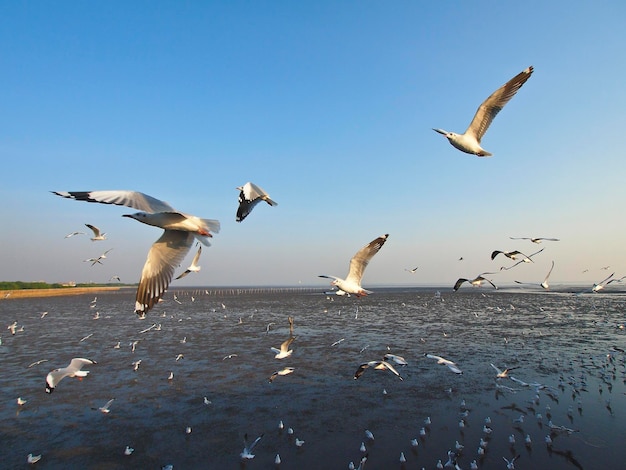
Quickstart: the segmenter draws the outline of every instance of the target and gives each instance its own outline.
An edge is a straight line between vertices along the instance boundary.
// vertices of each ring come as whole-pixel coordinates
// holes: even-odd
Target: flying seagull
[[[522,259],[511,266],[507,268],[508,267],[501,267],[500,270],[508,270],[513,268],[517,266],[522,263],[528,263],[533,262],[532,259],[534,256],[542,252],[546,248],[542,248],[542,249],[523,258]]]
[[[106,254],[113,250],[112,249],[108,249],[110,250],[107,250],[96,258],[91,258],[83,260],[85,262],[91,262],[91,263],[92,268],[95,264],[104,264],[100,261],[103,259],[106,259]]]
[[[440,129],[432,129],[447,138],[451,145],[465,153],[476,155],[480,157],[491,156],[492,154],[483,149],[480,144],[482,138],[496,116],[501,110],[529,78],[533,72],[533,67],[530,66],[514,77],[488,97],[479,107],[473,119],[464,134],[458,134]]]
[[[97,227],[93,225],[89,224],[85,224],[88,228],[92,230],[94,237],[90,238],[92,242],[93,241],[106,240],[106,233],[101,233],[100,229]],[[62,195],[58,193],[54,193],[60,195]],[[68,196],[63,196],[66,197]]]
[[[285,367],[285,368],[279,371],[275,371],[269,378],[269,382],[272,383],[274,379],[278,376],[284,376],[293,373],[295,369],[294,367]]]
[[[372,292],[361,288],[361,280],[365,269],[372,258],[382,247],[390,234],[386,234],[377,238],[362,248],[354,255],[350,261],[349,273],[345,280],[334,276],[322,275],[318,277],[334,279],[330,284],[335,286],[342,291],[349,294],[353,294],[359,297],[364,296]]]
[[[175,269],[185,257],[192,245],[195,238],[205,245],[209,246],[207,238],[212,236],[211,231],[217,233],[220,228],[219,221],[211,219],[204,219],[177,211],[167,203],[140,192],[124,190],[107,190],[103,191],[67,192],[52,192],[62,197],[83,201],[107,204],[121,205],[137,209],[142,212],[123,215],[147,224],[164,229],[163,235],[152,245],[143,268],[136,295],[135,312],[142,318],[157,303],[167,289],[172,278]]]
[[[296,339],[291,335],[287,340],[282,343],[279,349],[273,347],[269,348],[275,353],[275,359],[282,359],[291,356],[293,351],[289,349],[290,345]]]
[[[592,292],[597,292],[600,290],[604,289],[604,287],[608,284],[615,273],[612,273],[612,274],[603,280],[598,283],[594,283],[592,288]]]
[[[487,282],[492,285],[497,290],[497,286],[490,281],[490,280],[483,277],[484,274],[494,274],[492,273],[482,273],[472,280],[463,278],[459,278],[456,282],[453,288],[454,292],[458,290],[464,282],[468,282],[475,287],[480,287],[483,282]]]
[[[377,370],[388,370],[397,376],[401,380],[403,380],[402,376],[398,372],[389,362],[382,360],[384,361],[370,361],[359,365],[359,366],[354,375],[354,379],[356,380],[363,374],[365,370],[371,367]]]
[[[46,378],[46,393],[52,393],[59,382],[66,377],[77,377],[81,378],[87,376],[89,372],[81,370],[84,365],[95,364],[97,362],[84,358],[73,358],[68,366],[63,368],[59,368],[49,372]]]
[[[238,198],[239,204],[236,216],[236,221],[241,222],[245,219],[256,205],[262,200],[266,202],[271,206],[277,206],[278,204],[270,198],[268,194],[263,189],[251,182],[247,182],[242,186],[235,188],[240,191],[240,193]]]
[[[191,265],[182,273],[177,277],[176,278],[177,280],[182,278],[184,277],[191,272],[198,272],[201,270],[201,266],[197,265],[201,254],[202,246],[200,245],[197,252],[192,261]]]
[[[508,378],[509,376],[509,372],[512,370],[516,369],[518,367],[507,368],[503,370],[502,370],[497,367],[492,363],[490,363],[491,367],[496,371],[496,377],[497,379],[504,378]]]
[[[253,441],[252,444],[248,445],[247,440],[247,434],[245,434],[244,437],[244,448],[240,455],[241,459],[251,459],[255,457],[255,455],[251,453],[256,444],[258,443],[263,436],[263,434],[262,434]]]
[[[443,357],[426,353],[425,357],[436,360],[437,364],[441,364],[446,366],[453,372],[457,374],[462,374],[462,372],[454,362],[443,358]]]
[[[85,234],[84,232],[76,231],[66,234],[64,238],[69,238],[77,235],[84,234]]]
[[[502,254],[507,257],[515,261],[518,257],[519,255],[523,256],[523,259],[528,259],[527,263],[528,262],[533,262],[528,256],[521,252],[516,250],[512,251],[506,251],[494,250],[491,255],[491,260],[494,260],[495,258],[498,254]]]
[[[543,282],[540,285],[542,288],[547,290],[549,289],[549,285],[548,280],[554,267],[554,261],[552,261],[552,264],[550,269],[545,277]],[[518,281],[514,281],[515,283],[520,284],[529,284]]]
[[[529,240],[533,243],[538,244],[542,242],[543,240],[550,241],[560,241],[560,239],[554,238],[544,238],[538,237],[540,238],[522,237],[509,237],[510,239],[515,240]]]

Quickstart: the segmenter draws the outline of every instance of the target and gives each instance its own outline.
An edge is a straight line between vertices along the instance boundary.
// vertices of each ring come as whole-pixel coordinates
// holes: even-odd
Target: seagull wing
[[[530,77],[534,67],[530,66],[511,79],[505,84],[490,95],[479,107],[465,134],[473,134],[479,143],[485,133],[491,124],[494,118]]]
[[[73,358],[70,363],[67,367],[68,372],[75,372],[81,370],[84,365],[88,365],[96,363],[95,362],[91,360],[83,358]]]
[[[463,278],[459,278],[456,282],[453,288],[454,291],[457,291],[461,286],[464,282],[471,282],[467,279]]]
[[[171,230],[165,230],[163,234],[152,246],[148,254],[146,262],[143,268],[136,296],[135,313],[144,314],[153,307],[167,289],[172,279],[175,267],[179,265],[188,252],[195,238],[191,232]]]
[[[354,282],[360,285],[361,280],[365,269],[374,255],[379,251],[386,241],[389,235],[390,234],[386,234],[377,238],[359,250],[352,258],[350,262],[350,266],[348,275],[345,280],[348,282]]]
[[[291,344],[295,339],[295,337],[291,336],[287,339],[287,340],[282,343],[280,349],[281,352],[286,353]]]
[[[554,267],[554,261],[552,261],[552,263],[551,267],[544,280],[542,284],[542,286],[546,285],[547,287],[548,280]]]
[[[175,209],[165,202],[140,192],[125,190],[106,190],[102,191],[92,191],[62,192],[52,191],[52,193],[62,197],[83,201],[126,206],[137,209],[144,212],[152,213],[174,211]]]
[[[101,235],[100,229],[97,227],[93,225],[89,224],[84,224],[91,230],[93,231],[94,237],[100,237]]]
[[[374,363],[368,362],[366,363],[360,364],[356,371],[354,375],[354,379],[357,380],[364,372],[369,366]]]

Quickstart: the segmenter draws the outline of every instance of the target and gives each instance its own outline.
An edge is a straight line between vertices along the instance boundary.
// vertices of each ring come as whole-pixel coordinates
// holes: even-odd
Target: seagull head
[[[446,131],[446,130],[441,129],[433,128],[434,131],[443,135],[448,138],[450,138],[454,133]]]
[[[148,214],[143,212],[136,212],[138,213],[129,214],[125,214],[121,216],[126,217],[132,218],[141,222],[145,222],[146,218],[147,218]]]

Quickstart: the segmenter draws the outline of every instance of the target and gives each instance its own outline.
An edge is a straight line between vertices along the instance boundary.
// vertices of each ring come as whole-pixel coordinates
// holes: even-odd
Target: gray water
[[[621,295],[489,290],[466,288],[455,293],[442,289],[441,300],[434,296],[436,289],[377,289],[373,295],[360,299],[305,293],[265,293],[217,296],[194,290],[172,291],[143,321],[135,318],[133,292],[99,294],[92,309],[93,296],[0,300],[0,468],[25,468],[28,453],[43,454],[37,468],[158,469],[169,463],[176,469],[275,469],[274,458],[279,453],[283,469],[346,469],[367,453],[367,469],[435,468],[439,459],[444,465],[456,441],[465,446],[456,458],[459,467],[467,470],[474,459],[480,469],[506,469],[506,461],[516,456],[515,469],[624,468],[621,451],[626,440],[626,387],[624,309],[626,298]],[[85,357],[96,361],[85,379],[64,378],[51,395],[45,393],[45,376],[52,369],[66,366],[73,357]],[[353,376],[360,363],[380,359],[388,351],[404,357],[409,365],[397,367],[404,381],[387,371],[368,370],[356,381]],[[293,356],[278,361],[270,350],[289,338],[288,316],[294,317]],[[506,379],[496,380],[490,362],[502,369],[516,367],[510,374],[525,382],[546,385],[542,390]],[[264,435],[253,451],[255,459],[241,462],[244,434],[251,439]],[[455,361],[464,374],[458,375],[423,354],[436,354]],[[267,380],[273,372],[288,366],[296,368],[292,374]],[[12,336],[5,328],[16,319],[25,330]],[[571,433],[550,430],[549,421],[576,431]],[[96,410],[110,399],[115,398],[108,415]],[[483,457],[477,451],[481,437],[489,441]],[[482,430],[488,416],[493,433],[487,437]],[[130,457],[123,454],[127,445],[135,449]],[[28,400],[22,407],[15,402],[18,396]],[[374,434],[374,441],[365,438],[366,428]],[[296,438],[306,441],[300,448],[294,444]],[[545,444],[547,434],[554,440],[551,446]],[[142,359],[137,372],[131,364]],[[141,334],[154,323],[161,326]],[[408,461],[399,463],[401,451]],[[533,444],[524,445],[528,434]],[[433,424],[423,425],[428,416]]]

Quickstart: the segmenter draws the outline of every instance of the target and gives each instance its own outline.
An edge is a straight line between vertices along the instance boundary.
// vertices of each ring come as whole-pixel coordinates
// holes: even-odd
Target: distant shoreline
[[[87,294],[92,293],[116,291],[123,289],[125,287],[114,287],[74,287],[60,288],[38,289],[21,289],[2,291],[0,293],[0,300],[8,300],[22,298],[51,297],[58,296],[66,296]]]

